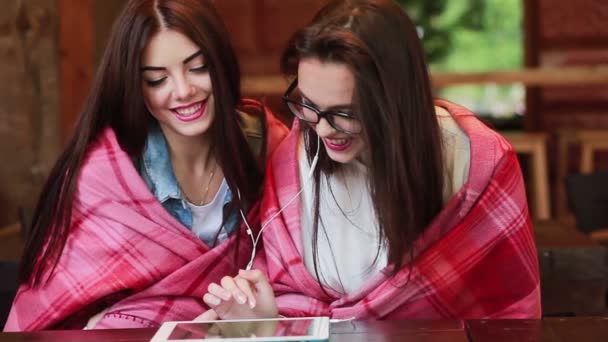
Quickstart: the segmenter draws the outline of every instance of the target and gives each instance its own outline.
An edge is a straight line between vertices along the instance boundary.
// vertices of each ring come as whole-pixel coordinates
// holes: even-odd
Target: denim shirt
[[[168,145],[159,125],[151,125],[147,139],[141,162],[139,164],[139,172],[152,193],[168,212],[189,229],[192,230],[193,219],[192,214],[186,203],[174,173],[171,162],[169,152]],[[234,232],[238,221],[238,216],[234,213],[225,223],[224,228],[229,236]],[[233,195],[229,188],[223,200],[223,207],[226,211],[227,205],[232,201]]]

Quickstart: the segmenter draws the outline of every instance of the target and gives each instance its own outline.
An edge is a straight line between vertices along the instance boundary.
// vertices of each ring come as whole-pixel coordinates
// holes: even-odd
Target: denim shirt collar
[[[156,199],[176,218],[184,225],[192,230],[192,214],[183,198],[182,193],[174,173],[170,157],[168,144],[161,129],[158,125],[152,125],[150,128],[145,148],[143,153],[140,173]],[[235,231],[238,223],[238,215],[233,214],[227,220],[224,226],[225,231],[230,235]],[[229,188],[224,198],[222,204],[225,210],[227,204],[233,201],[233,194]]]
[[[162,203],[170,199],[182,200],[182,192],[179,186],[173,170],[167,142],[159,126],[157,125],[151,125],[148,136],[147,141],[143,155],[143,166],[150,182],[151,190],[155,197]]]

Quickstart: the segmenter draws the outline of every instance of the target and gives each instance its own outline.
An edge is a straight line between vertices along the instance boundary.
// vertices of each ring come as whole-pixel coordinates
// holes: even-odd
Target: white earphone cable
[[[250,270],[252,268],[254,260],[256,254],[256,250],[257,244],[260,238],[263,231],[274,218],[275,218],[297,198],[304,190],[304,185],[282,208],[281,208],[269,218],[261,226],[260,230],[255,238],[254,238],[252,230],[242,210],[240,212],[242,218],[247,228],[247,233],[251,238],[253,246],[250,260],[246,267],[246,270]],[[317,149],[314,157],[311,163],[310,169],[307,176],[307,182],[309,181],[313,174],[317,163],[320,149],[321,142],[319,136],[317,136]],[[239,197],[240,199],[240,193],[237,193]]]

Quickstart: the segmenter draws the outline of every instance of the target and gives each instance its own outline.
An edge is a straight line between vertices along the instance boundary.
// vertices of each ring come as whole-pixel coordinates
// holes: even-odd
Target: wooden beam
[[[526,68],[518,70],[468,73],[431,73],[432,82],[435,87],[442,87],[467,84],[522,84],[526,86],[538,86],[549,87],[595,85],[608,85],[608,65],[599,65],[595,66],[586,66],[551,68]],[[288,79],[281,75],[267,75],[265,76],[252,76],[243,78],[243,94],[282,94],[288,85]]]
[[[540,27],[539,0],[521,0],[523,3],[523,18],[524,52],[524,67],[531,68],[539,67],[540,63],[540,52],[539,47]],[[527,85],[525,95],[525,106],[524,127],[528,130],[539,130],[542,126],[542,113],[540,113],[541,99],[541,88]]]
[[[87,95],[93,78],[95,67],[94,24],[93,10],[94,0],[57,0],[59,24],[59,48],[60,60],[59,64],[60,92],[60,102],[62,122],[61,126],[64,143],[70,135],[81,110],[85,99]]]
[[[550,68],[527,68],[516,70],[486,72],[470,73],[434,73],[432,76],[434,86],[440,87],[463,84],[477,84],[481,83],[494,84],[510,84],[519,83],[528,86],[556,87],[563,86],[592,85],[608,85],[608,65],[596,65],[594,66],[585,66]]]

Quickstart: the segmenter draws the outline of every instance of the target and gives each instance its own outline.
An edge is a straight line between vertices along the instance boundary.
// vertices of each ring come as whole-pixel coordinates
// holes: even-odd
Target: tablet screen
[[[178,323],[172,331],[167,340],[192,340],[210,338],[238,338],[261,337],[311,336],[315,334],[314,329],[313,319],[307,318],[302,319],[282,320],[237,321],[239,322],[222,321],[212,322],[196,322]]]

